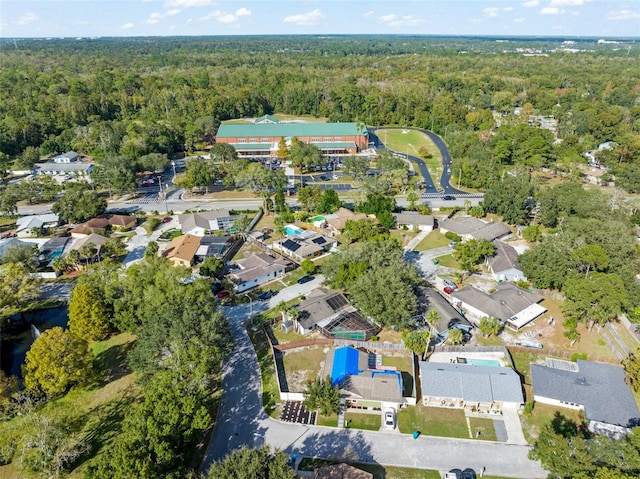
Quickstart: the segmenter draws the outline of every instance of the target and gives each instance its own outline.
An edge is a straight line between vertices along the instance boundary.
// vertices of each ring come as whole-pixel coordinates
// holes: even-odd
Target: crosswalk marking
[[[454,195],[456,199],[461,198],[484,198],[484,194],[472,193],[457,193]],[[423,193],[420,198],[433,199],[442,199],[443,195],[436,193]]]

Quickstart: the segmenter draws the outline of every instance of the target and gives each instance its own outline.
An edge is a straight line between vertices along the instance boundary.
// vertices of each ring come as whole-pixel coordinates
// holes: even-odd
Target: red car
[[[167,216],[162,219],[162,223],[166,223],[170,222],[172,218],[169,216]]]
[[[449,295],[454,291],[453,288],[452,288],[448,286],[445,287],[444,287],[443,291],[447,294]]]
[[[229,291],[223,290],[216,294],[216,297],[220,299],[224,298],[230,295]]]

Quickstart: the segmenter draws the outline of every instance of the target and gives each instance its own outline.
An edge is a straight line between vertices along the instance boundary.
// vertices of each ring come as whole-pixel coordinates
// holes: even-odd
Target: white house
[[[546,365],[531,364],[531,381],[535,401],[554,406],[584,411],[589,423],[589,430],[595,433],[604,434],[617,439],[629,433],[633,427],[640,425],[640,412],[631,391],[625,381],[625,373],[622,367],[581,360],[575,362],[546,358]]]
[[[237,293],[241,293],[285,274],[287,268],[293,265],[292,263],[281,258],[275,258],[264,253],[258,253],[236,262],[241,270],[229,274],[229,278],[235,285],[234,289]]]
[[[65,153],[57,156],[53,158],[53,162],[56,163],[64,163],[66,164],[71,163],[77,161],[81,156],[80,154],[74,151],[69,151]]]
[[[400,213],[394,213],[393,216],[397,228],[401,228],[406,227],[413,230],[415,228],[421,231],[426,231],[431,232],[435,227],[435,218],[431,215],[422,215],[415,212],[404,211]]]
[[[178,215],[178,220],[183,234],[190,234],[198,236],[203,236],[211,231],[224,230],[231,228],[239,215],[231,215],[229,209],[218,209],[216,210],[185,214]]]
[[[497,281],[514,281],[527,280],[524,274],[521,270],[518,261],[518,253],[514,248],[501,241],[492,241],[496,249],[496,255],[487,259],[487,265],[492,274]]]
[[[16,233],[18,237],[28,237],[32,236],[32,232],[35,228],[40,232],[49,228],[55,228],[59,223],[59,215],[51,213],[47,214],[18,217],[16,224]]]

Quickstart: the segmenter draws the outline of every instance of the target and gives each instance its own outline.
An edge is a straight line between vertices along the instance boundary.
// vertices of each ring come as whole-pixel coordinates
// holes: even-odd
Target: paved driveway
[[[379,464],[434,469],[444,471],[456,467],[471,467],[478,470],[485,466],[487,474],[521,478],[543,478],[547,475],[538,462],[530,461],[527,456],[530,447],[493,442],[422,436],[415,441],[411,435],[373,431],[362,431],[285,423],[268,417],[262,407],[262,386],[259,366],[256,355],[243,324],[249,317],[250,304],[224,309],[230,322],[235,345],[230,358],[223,367],[223,395],[214,432],[204,457],[201,469],[206,470],[212,463],[225,457],[229,452],[242,446],[255,447],[266,444],[289,453],[295,452],[300,456],[309,456],[331,458],[343,458]],[[286,298],[290,299],[315,287],[313,282],[286,288],[268,302],[255,305],[261,310]]]

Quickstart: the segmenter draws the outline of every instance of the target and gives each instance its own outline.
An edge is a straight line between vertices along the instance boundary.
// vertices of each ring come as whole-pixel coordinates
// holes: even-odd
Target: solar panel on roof
[[[327,300],[327,304],[335,311],[337,311],[348,304],[347,300],[343,295],[339,294],[330,298]]]
[[[326,243],[326,241],[323,237],[319,237],[312,240],[313,243],[319,245]]]
[[[282,244],[282,247],[294,252],[298,250],[301,246],[299,243],[293,241],[293,240],[287,239],[289,240],[285,240]]]

